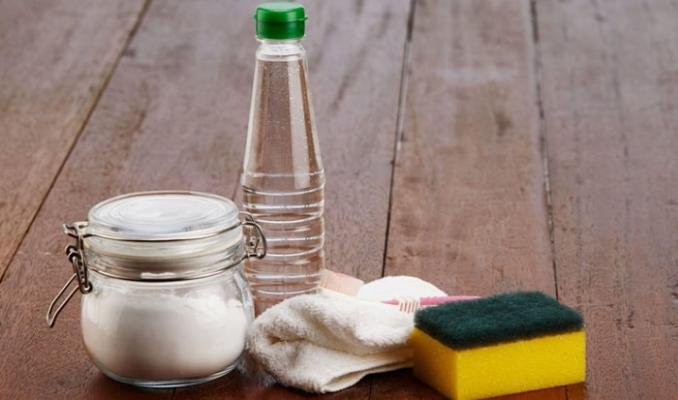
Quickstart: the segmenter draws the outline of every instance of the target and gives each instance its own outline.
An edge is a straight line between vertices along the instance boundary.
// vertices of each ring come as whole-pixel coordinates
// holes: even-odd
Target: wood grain
[[[54,331],[48,331],[43,320],[46,305],[70,272],[61,250],[68,239],[60,233],[60,223],[82,219],[91,205],[108,197],[126,192],[154,189],[191,189],[231,196],[236,191],[242,158],[256,45],[251,17],[255,2],[203,0],[153,2],[131,44],[126,51],[98,105],[21,246],[0,287],[0,310],[3,316],[0,327],[0,398],[83,398],[92,396],[117,398],[133,394],[140,397],[171,397],[172,391],[141,392],[106,380],[88,361],[80,343],[77,304],[71,304],[61,316]],[[328,263],[333,269],[357,274],[370,280],[381,273],[400,79],[409,2],[403,1],[310,3],[311,23],[308,44],[321,143],[328,173]],[[298,397],[302,394],[277,387],[263,388],[235,373],[227,378],[201,388],[177,391],[177,398],[204,397]],[[369,381],[330,398],[366,398],[369,394]],[[340,24],[340,20],[359,20],[360,24]]]
[[[518,289],[536,289],[553,294],[555,286],[545,204],[543,172],[540,145],[539,113],[537,108],[530,9],[528,1],[451,1],[417,1],[414,12],[408,85],[405,104],[404,127],[395,168],[391,221],[385,267],[386,275],[415,275],[430,281],[450,293],[483,295]],[[381,376],[375,380],[372,398],[439,398],[432,390],[410,378],[404,386],[402,374]],[[565,390],[561,389],[511,398],[565,398]]]
[[[0,278],[15,252],[94,105],[139,18],[144,6],[142,0],[50,1],[5,1],[0,3],[0,170]]]
[[[322,155],[328,182],[326,188],[327,268],[350,274],[367,281],[380,277],[382,272],[389,199],[404,48],[410,4],[408,0],[387,0],[327,2],[318,0],[304,2],[310,15],[308,38],[305,45],[310,54],[311,85],[317,116]]]
[[[558,288],[561,299],[584,312],[588,337],[588,373],[587,394],[590,399],[676,399],[678,375],[678,158],[678,33],[675,22],[678,18],[678,8],[674,1],[651,1],[537,2],[543,81],[543,102],[551,179]]]
[[[246,29],[250,28],[249,7],[238,2],[199,1],[191,2],[154,2],[147,12],[143,23],[125,54],[81,137],[50,193],[0,286],[0,305],[3,317],[0,350],[2,354],[0,398],[90,398],[94,392],[101,398],[119,398],[121,390],[139,397],[171,397],[172,391],[152,392],[138,390],[106,380],[88,360],[81,343],[77,302],[70,304],[60,318],[54,330],[48,330],[44,321],[45,308],[70,271],[61,251],[67,240],[60,232],[60,223],[82,219],[93,204],[112,195],[139,190],[176,188],[202,190],[228,195],[232,194],[241,158],[248,105],[251,79],[251,52],[244,46],[227,45],[233,40],[243,40]]]
[[[588,335],[588,384],[508,396],[501,399],[674,399],[678,367],[678,90],[677,6],[669,0],[532,1],[533,15],[527,0],[418,0],[414,11],[402,126],[397,121],[409,1],[309,1],[308,47],[315,107],[327,176],[328,267],[370,280],[384,273],[421,276],[451,293],[486,294],[515,289],[540,289],[583,311]],[[69,398],[216,398],[286,399],[315,397],[278,386],[267,387],[237,373],[201,387],[171,391],[143,391],[108,380],[88,361],[81,344],[77,301],[69,306],[51,332],[44,324],[45,307],[70,272],[61,250],[68,239],[60,233],[60,223],[82,219],[93,203],[117,194],[148,189],[194,189],[231,196],[236,193],[245,135],[255,48],[250,15],[257,1],[153,1],[131,43],[127,43],[144,11],[144,1],[0,1],[0,276],[12,257],[0,286],[0,399]],[[406,370],[369,377],[350,389],[322,398],[339,399],[441,398]],[[541,150],[546,141],[552,203],[553,249],[549,239]],[[397,147],[390,211],[391,163]],[[396,148],[396,131],[403,131]]]
[[[488,294],[513,289],[538,289],[553,294],[554,282],[544,199],[544,188],[532,57],[533,53],[529,7],[526,1],[422,1],[417,3],[412,36],[410,74],[405,107],[404,133],[396,163],[391,225],[386,262],[386,273],[415,275],[435,282],[450,293]]]

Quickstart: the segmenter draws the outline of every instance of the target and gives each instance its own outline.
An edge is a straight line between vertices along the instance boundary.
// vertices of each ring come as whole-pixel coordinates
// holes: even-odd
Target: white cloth
[[[334,392],[353,385],[367,374],[389,371],[411,366],[411,352],[406,343],[413,328],[413,315],[398,311],[396,307],[360,299],[328,291],[322,291],[317,294],[296,296],[266,310],[252,324],[248,337],[248,348],[251,355],[282,384],[315,393]]]
[[[365,284],[358,291],[356,297],[366,300],[379,301],[384,301],[402,298],[442,297],[447,296],[447,294],[432,284],[416,277],[408,276],[387,276]]]

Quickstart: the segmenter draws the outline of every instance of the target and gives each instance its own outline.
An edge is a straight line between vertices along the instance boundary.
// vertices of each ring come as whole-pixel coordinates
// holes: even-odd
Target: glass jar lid
[[[216,195],[196,192],[141,192],[111,198],[96,205],[89,211],[87,223],[82,227],[84,257],[88,268],[109,276],[137,280],[166,280],[191,279],[212,274],[237,264],[246,257],[243,233],[237,207],[231,200]]]
[[[120,240],[162,241],[188,239],[196,239],[213,235],[239,224],[239,213],[235,204],[229,199],[211,194],[195,192],[142,192],[119,196],[101,202],[90,209],[88,216],[88,232],[96,236]]]

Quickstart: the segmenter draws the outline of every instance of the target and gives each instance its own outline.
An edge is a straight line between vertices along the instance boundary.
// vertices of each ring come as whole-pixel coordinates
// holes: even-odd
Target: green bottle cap
[[[307,18],[303,5],[297,3],[287,2],[272,2],[259,5],[256,9],[254,16],[256,27],[256,34],[259,39],[273,39],[282,40],[303,38],[305,31],[305,21]]]

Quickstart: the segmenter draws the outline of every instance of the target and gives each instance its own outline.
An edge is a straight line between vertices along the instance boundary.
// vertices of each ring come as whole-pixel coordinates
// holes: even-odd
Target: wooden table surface
[[[448,292],[484,295],[516,289],[539,289],[580,310],[586,318],[588,357],[587,384],[510,396],[504,399],[678,399],[678,2],[670,0],[482,0],[434,0],[308,1],[308,39],[312,88],[327,179],[327,255],[330,268],[370,280],[386,275],[409,274],[430,280]],[[171,391],[142,391],[106,379],[88,360],[81,343],[78,303],[69,305],[52,331],[43,321],[47,305],[71,272],[62,250],[67,241],[60,224],[84,219],[95,202],[126,192],[156,189],[188,189],[235,195],[243,152],[256,45],[251,16],[255,2],[230,0],[0,0],[0,358],[0,399],[158,398],[164,399],[287,399],[311,397],[279,386],[263,387],[236,372],[205,386]],[[440,397],[406,371],[370,376],[348,390],[324,397],[334,399],[432,399]]]

